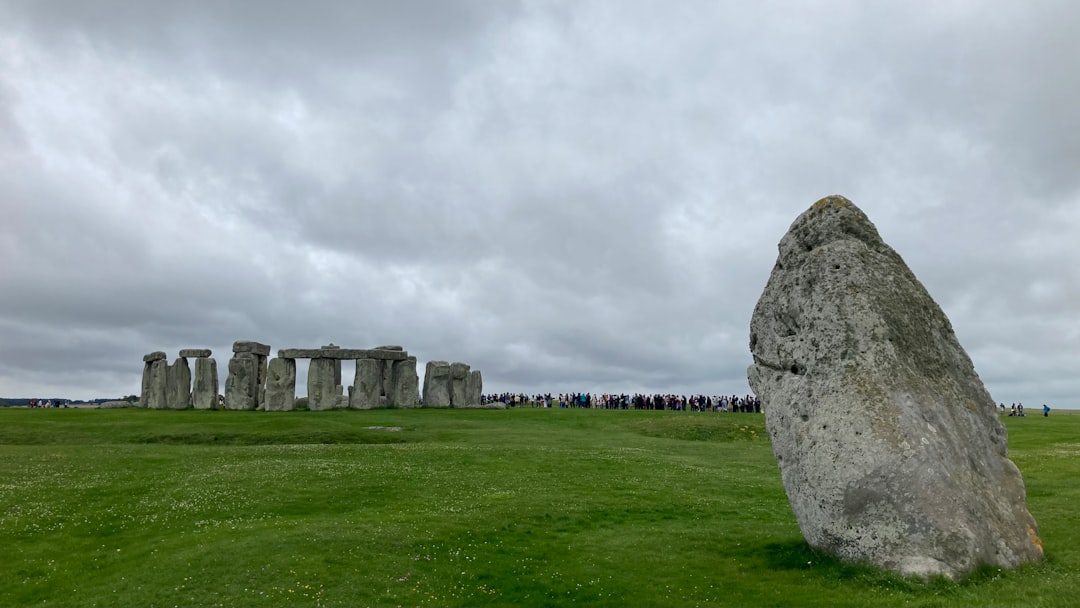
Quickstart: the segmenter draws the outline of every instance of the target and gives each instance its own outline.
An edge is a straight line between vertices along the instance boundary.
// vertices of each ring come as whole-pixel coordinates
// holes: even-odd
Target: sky
[[[822,196],[841,193],[860,207],[941,305],[995,401],[1080,408],[1080,36],[1080,3],[1069,0],[900,2],[822,1],[308,1],[0,0],[0,396],[87,399],[139,393],[144,353],[211,347],[223,378],[234,340],[256,340],[280,348],[403,346],[420,360],[462,361],[483,372],[485,392],[659,392],[747,394],[749,318],[776,259],[777,244],[797,216]],[[304,394],[305,365],[299,365],[298,394]]]

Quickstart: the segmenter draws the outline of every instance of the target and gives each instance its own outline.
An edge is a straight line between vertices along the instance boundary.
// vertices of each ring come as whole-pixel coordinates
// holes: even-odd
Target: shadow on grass
[[[766,544],[763,553],[766,566],[775,571],[812,571],[822,578],[880,590],[923,595],[948,595],[965,588],[982,586],[1009,577],[1009,571],[995,566],[981,566],[965,577],[957,581],[940,576],[923,579],[916,577],[908,577],[865,563],[853,563],[844,561],[812,548],[804,540]],[[1027,567],[1041,567],[1038,565],[1028,565]]]

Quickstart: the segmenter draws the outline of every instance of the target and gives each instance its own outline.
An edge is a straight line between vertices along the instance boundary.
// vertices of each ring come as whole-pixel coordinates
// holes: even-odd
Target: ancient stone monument
[[[216,403],[218,383],[216,364],[209,349],[182,349],[172,365],[167,364],[167,355],[159,350],[145,355],[139,407],[154,409],[184,409],[191,406],[204,409],[211,407]],[[195,358],[195,374],[193,387],[191,369],[188,362],[188,358]]]
[[[750,343],[754,364],[747,370],[751,387],[762,400],[773,449],[793,511],[808,544],[843,559],[866,562],[907,575],[961,577],[983,564],[1008,568],[1044,556],[1036,524],[1026,508],[1025,488],[1018,468],[1007,458],[1007,438],[992,401],[955,335],[948,319],[896,252],[886,245],[866,215],[842,196],[822,199],[797,218],[779,244],[779,257],[752,317]]]
[[[238,341],[233,344],[233,356],[229,362],[224,394],[225,409],[246,410],[289,411],[294,409],[296,398],[296,359],[310,359],[308,375],[308,409],[315,410],[339,408],[417,407],[419,403],[417,360],[400,346],[381,346],[374,349],[349,349],[330,344],[317,349],[283,349],[278,351],[278,357],[268,360],[271,346],[251,341]],[[218,380],[216,364],[209,349],[184,349],[174,364],[168,365],[165,353],[159,351],[145,355],[140,406],[158,409],[194,407],[198,409],[213,409],[218,403]],[[443,363],[447,371],[440,385],[445,394],[444,407],[479,407],[482,386],[479,371],[470,371],[468,365]],[[354,382],[343,395],[342,376],[342,360],[354,360],[356,365]],[[196,358],[193,388],[188,358]],[[452,388],[457,396],[451,399]]]

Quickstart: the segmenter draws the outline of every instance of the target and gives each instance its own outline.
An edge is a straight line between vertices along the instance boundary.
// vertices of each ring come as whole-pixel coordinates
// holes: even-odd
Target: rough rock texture
[[[334,384],[336,386],[342,384],[341,371],[342,368],[341,359],[335,359],[334,364],[335,365]],[[342,350],[340,346],[332,344],[322,346],[321,350]]]
[[[451,381],[451,364],[445,361],[429,361],[426,366],[425,377],[423,387],[423,407],[449,407],[451,403],[450,389]]]
[[[159,360],[166,360],[167,356],[165,352],[161,351],[155,351],[144,356],[144,363],[148,363]]]
[[[314,411],[334,409],[338,407],[338,398],[343,395],[342,387],[335,379],[335,375],[339,370],[340,360],[325,358],[315,358],[310,361],[307,384],[308,406],[310,410]]]
[[[469,407],[470,404],[467,396],[466,384],[470,370],[470,366],[459,362],[451,363],[450,370],[450,399],[452,407]]]
[[[200,357],[195,360],[192,394],[192,404],[195,409],[213,409],[218,405],[219,384],[216,360],[208,357]]]
[[[482,396],[482,378],[480,370],[471,370],[468,375],[465,388],[467,407],[480,407]]]
[[[354,382],[351,390],[349,407],[355,409],[371,409],[379,406],[382,389],[382,367],[384,362],[380,360],[364,358],[356,361],[355,368]]]
[[[270,353],[270,346],[265,344],[260,343],[253,341],[235,341],[232,349],[234,353],[249,353],[258,355],[264,357],[268,357]]]
[[[166,375],[166,407],[170,409],[185,409],[189,407],[191,402],[191,371],[187,358],[179,357],[168,367]]]
[[[419,383],[417,371],[417,359],[411,356],[404,360],[384,363],[392,365],[390,388],[387,389],[387,397],[388,405],[404,408],[415,408],[418,404],[418,393]]]
[[[779,257],[752,317],[750,344],[754,362],[748,371],[750,385],[762,400],[768,430],[787,494],[807,543],[846,560],[866,561],[905,575],[961,577],[983,564],[1009,568],[1044,556],[1036,524],[1026,508],[1025,488],[1019,471],[1007,457],[1007,437],[991,399],[941,309],[863,213],[843,197],[821,199],[795,221],[779,245]]]
[[[163,358],[151,360],[144,365],[143,392],[140,398],[140,405],[152,409],[165,409],[167,402],[167,386],[168,362]]]
[[[212,353],[211,349],[183,349],[179,351],[179,356],[185,358],[193,358],[210,357]]]
[[[225,408],[229,410],[251,410],[256,409],[258,405],[259,387],[258,383],[259,373],[259,357],[253,353],[239,352],[232,357],[228,364],[228,374],[225,386]]]
[[[269,360],[268,365],[265,392],[265,401],[264,410],[269,411],[293,411],[295,402],[296,378],[296,361],[292,359],[275,358]]]

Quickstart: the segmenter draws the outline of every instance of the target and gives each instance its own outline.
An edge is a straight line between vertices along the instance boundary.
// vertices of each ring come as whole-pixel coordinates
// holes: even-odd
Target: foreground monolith
[[[1018,469],[1007,457],[1007,437],[992,400],[955,335],[948,319],[896,252],[886,245],[866,215],[842,196],[821,199],[795,221],[779,244],[779,257],[752,317],[750,343],[754,362],[747,372],[752,390],[762,399],[768,433],[790,502],[805,539],[812,546],[846,560],[866,562],[907,575],[961,577],[983,564],[1010,568],[1044,556],[1036,524],[1026,507],[1025,487]]]

